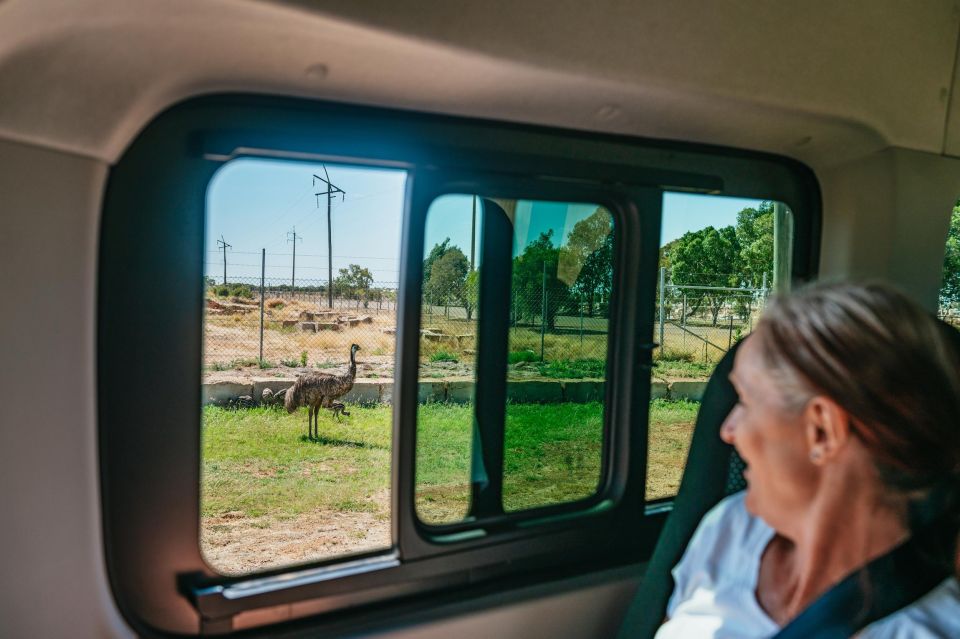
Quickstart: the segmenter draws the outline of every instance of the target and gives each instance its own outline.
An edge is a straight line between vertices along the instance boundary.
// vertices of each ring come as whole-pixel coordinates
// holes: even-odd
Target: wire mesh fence
[[[285,279],[235,278],[225,285],[208,282],[204,334],[204,366],[213,371],[240,367],[281,368],[330,367],[346,364],[351,343],[361,346],[364,361],[383,364],[385,374],[391,374],[396,340],[397,282],[365,282],[363,286],[334,285],[330,291],[325,280],[300,280],[294,287]],[[510,307],[509,360],[512,366],[523,362],[543,364],[577,362],[584,371],[571,371],[573,376],[583,376],[587,371],[602,376],[608,348],[609,296],[579,294],[546,286],[512,290]],[[751,332],[770,292],[764,288],[734,288],[670,284],[664,277],[663,294],[658,293],[655,326],[656,358],[707,362],[717,362],[738,339]],[[421,308],[421,362],[456,362],[471,367],[475,359],[478,316],[476,279],[446,287],[425,287]]]
[[[608,327],[608,310],[605,302],[591,301],[566,291],[561,292],[546,287],[512,291],[509,312],[510,325],[508,347],[510,363],[533,362],[567,362],[581,360],[605,360],[607,355]],[[425,291],[422,309],[421,356],[434,361],[471,361],[475,353],[478,312],[476,305],[478,292],[474,283],[443,290],[429,289]]]
[[[204,335],[204,367],[211,372],[255,366],[265,369],[280,368],[330,367],[345,364],[351,343],[361,346],[364,361],[392,366],[395,347],[397,296],[397,282],[371,282],[363,287],[333,285],[331,292],[323,280],[300,280],[292,287],[287,280],[263,279],[237,277],[224,284],[207,283]],[[509,311],[511,323],[509,345],[511,364],[522,362],[559,362],[577,360],[606,360],[608,322],[606,302],[566,295],[560,304],[550,300],[550,291],[536,291],[534,296],[514,293]],[[476,280],[470,286],[459,283],[447,288],[425,290],[421,308],[421,360],[425,362],[456,362],[471,368],[475,359],[478,315]]]
[[[751,332],[765,305],[770,292],[768,288],[742,288],[690,285],[663,284],[662,294],[658,290],[658,301],[655,342],[659,345],[656,355],[662,359],[676,359],[714,364],[741,338]]]
[[[236,278],[226,284],[207,286],[204,337],[204,364],[210,371],[254,365],[260,368],[326,366],[345,362],[351,345],[357,343],[370,358],[392,356],[394,347],[397,284],[393,282],[373,282],[364,287],[334,285],[331,292],[324,281],[301,280],[293,287],[286,281],[265,279],[262,284],[260,278]]]

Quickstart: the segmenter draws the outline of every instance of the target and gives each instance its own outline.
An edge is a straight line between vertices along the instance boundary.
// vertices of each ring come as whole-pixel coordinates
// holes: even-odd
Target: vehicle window
[[[939,314],[941,318],[955,326],[960,327],[960,199],[952,209],[943,265],[941,289],[939,295]]]
[[[714,367],[731,346],[751,332],[770,294],[788,289],[792,240],[792,217],[786,205],[773,201],[668,192],[664,194],[654,342],[659,345],[655,349],[650,412],[647,500],[656,500],[675,496],[682,477],[700,399]]]
[[[209,565],[222,574],[238,574],[390,546],[391,393],[394,361],[399,240],[406,174],[402,171],[241,158],[225,165],[212,180],[207,193],[201,499],[201,549]],[[317,409],[314,427],[308,421],[313,408]]]
[[[504,427],[502,493],[499,507],[506,513],[582,500],[595,494],[600,478],[604,424],[603,404],[607,354],[607,327],[613,284],[613,218],[607,210],[595,204],[522,200],[495,200],[510,219],[513,232],[509,306],[500,310],[509,320],[506,367],[507,399]],[[432,524],[458,523],[471,514],[473,493],[490,481],[479,453],[475,425],[476,347],[478,291],[484,268],[478,257],[478,234],[486,199],[471,195],[446,195],[435,200],[428,211],[425,242],[421,342],[420,404],[417,429],[417,512],[422,521]]]

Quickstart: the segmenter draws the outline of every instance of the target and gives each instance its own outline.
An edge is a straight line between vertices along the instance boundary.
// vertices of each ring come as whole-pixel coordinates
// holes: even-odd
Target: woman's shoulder
[[[724,498],[704,516],[689,544],[688,551],[691,560],[696,563],[724,564],[730,561],[740,564],[744,559],[762,551],[772,534],[772,529],[757,517],[749,513],[745,504],[745,492],[740,492]]]
[[[722,534],[724,538],[737,540],[742,542],[757,536],[767,536],[771,530],[767,524],[747,510],[745,502],[746,491],[741,491],[723,499],[704,516],[697,530],[697,535],[715,535]]]
[[[960,638],[960,584],[955,577],[950,577],[916,602],[886,618],[871,624],[859,635],[859,639],[898,639],[907,637],[921,639]]]

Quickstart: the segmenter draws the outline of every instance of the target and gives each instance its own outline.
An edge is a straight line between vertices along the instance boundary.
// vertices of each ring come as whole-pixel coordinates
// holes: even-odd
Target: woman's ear
[[[807,404],[804,410],[804,423],[810,461],[816,465],[822,465],[836,457],[847,445],[850,435],[850,419],[848,413],[833,400],[824,396],[814,396]]]

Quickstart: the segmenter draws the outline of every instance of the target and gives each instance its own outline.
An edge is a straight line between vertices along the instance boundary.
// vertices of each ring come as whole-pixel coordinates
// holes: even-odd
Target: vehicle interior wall
[[[329,3],[323,15],[296,3],[173,1],[135,8],[112,0],[72,3],[0,1],[0,168],[0,191],[3,195],[0,270],[6,274],[0,383],[8,400],[0,404],[0,499],[7,524],[0,528],[0,547],[5,548],[0,636],[122,636],[131,634],[112,603],[104,565],[96,453],[95,358],[96,255],[101,198],[110,166],[145,123],[179,100],[198,94],[245,90],[538,123],[596,131],[677,139],[782,153],[808,163],[820,178],[824,203],[820,275],[889,277],[932,307],[936,298],[950,208],[960,193],[960,166],[953,156],[959,150],[958,101],[951,100],[959,16],[953,3],[857,3],[808,5],[806,18],[784,7],[756,12],[765,3],[730,5],[730,16],[699,16],[699,2],[671,3],[673,10],[644,8],[625,16],[612,1],[602,22],[582,22],[580,5],[520,8],[512,21],[509,4],[457,23],[439,1],[422,4],[434,19],[418,21],[374,3]],[[390,632],[397,637],[550,636],[599,636],[625,604],[634,584],[620,572],[599,580],[590,576],[512,603],[508,597],[487,597],[470,614],[458,608],[436,613],[455,616]],[[534,16],[548,21],[535,35],[528,27]],[[160,398],[143,395],[144,410]],[[848,36],[851,32],[877,34],[870,39]],[[643,38],[626,30],[640,24]],[[785,74],[796,82],[774,83]],[[773,42],[783,48],[768,56]]]

